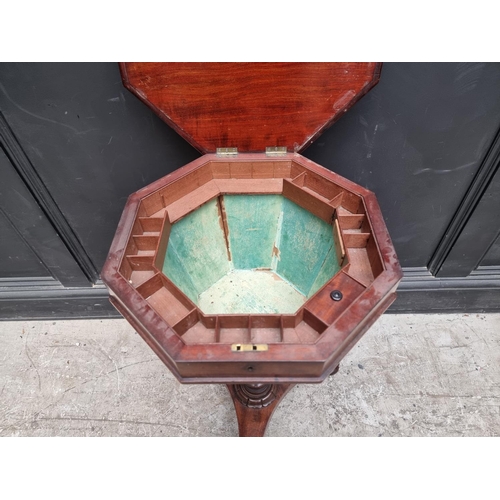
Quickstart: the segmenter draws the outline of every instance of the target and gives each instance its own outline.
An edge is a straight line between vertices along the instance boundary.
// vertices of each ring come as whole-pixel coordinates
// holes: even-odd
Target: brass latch
[[[263,351],[267,351],[268,349],[268,345],[266,344],[232,344],[230,349],[234,352],[248,352]]]

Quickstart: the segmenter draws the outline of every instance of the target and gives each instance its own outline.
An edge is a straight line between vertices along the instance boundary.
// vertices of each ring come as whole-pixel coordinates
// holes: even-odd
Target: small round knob
[[[338,290],[333,290],[330,294],[331,299],[334,301],[339,301],[343,298],[343,294]]]

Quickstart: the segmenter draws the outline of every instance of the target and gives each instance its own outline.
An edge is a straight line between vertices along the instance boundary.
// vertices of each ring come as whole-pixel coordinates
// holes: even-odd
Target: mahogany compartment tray
[[[214,155],[206,155],[130,196],[101,276],[109,288],[112,302],[142,336],[180,381],[187,383],[211,382],[236,383],[290,382],[320,382],[333,371],[350,348],[395,299],[395,290],[401,277],[401,270],[375,197],[371,192],[295,153],[271,159],[264,154],[241,154],[230,160]],[[268,313],[258,310],[254,313],[246,311],[214,314],[202,310],[196,302],[196,296],[164,267],[169,249],[169,238],[179,223],[212,203],[215,210],[222,210],[221,201],[230,196],[276,196],[297,207],[296,211],[309,213],[312,221],[318,220],[331,229],[334,258],[330,260],[330,274],[324,273],[326,280],[294,311]],[[219,223],[220,234],[224,236],[224,218],[222,213],[219,221],[212,217],[211,224]],[[213,249],[204,247],[201,239],[199,252],[210,253]],[[340,293],[341,300],[332,299],[332,292]],[[209,223],[206,231],[213,236]]]

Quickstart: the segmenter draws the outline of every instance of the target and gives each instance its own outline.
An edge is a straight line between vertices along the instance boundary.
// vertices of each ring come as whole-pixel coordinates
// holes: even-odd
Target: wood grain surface
[[[201,152],[215,152],[217,147],[237,147],[240,152],[263,152],[267,146],[286,146],[288,151],[299,152],[309,145],[322,131],[337,119],[379,81],[381,63],[122,63],[120,67],[125,86],[150,107],[182,136]]]

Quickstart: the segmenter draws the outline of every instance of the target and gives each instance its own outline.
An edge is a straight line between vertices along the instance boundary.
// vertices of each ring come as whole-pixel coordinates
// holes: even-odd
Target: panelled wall
[[[107,317],[117,315],[108,303],[106,290],[98,277],[128,195],[200,155],[122,86],[117,63],[31,64],[0,64],[0,318]],[[388,63],[383,66],[380,83],[302,154],[376,193],[405,274],[391,312],[486,311],[500,310],[500,64],[460,63]]]

